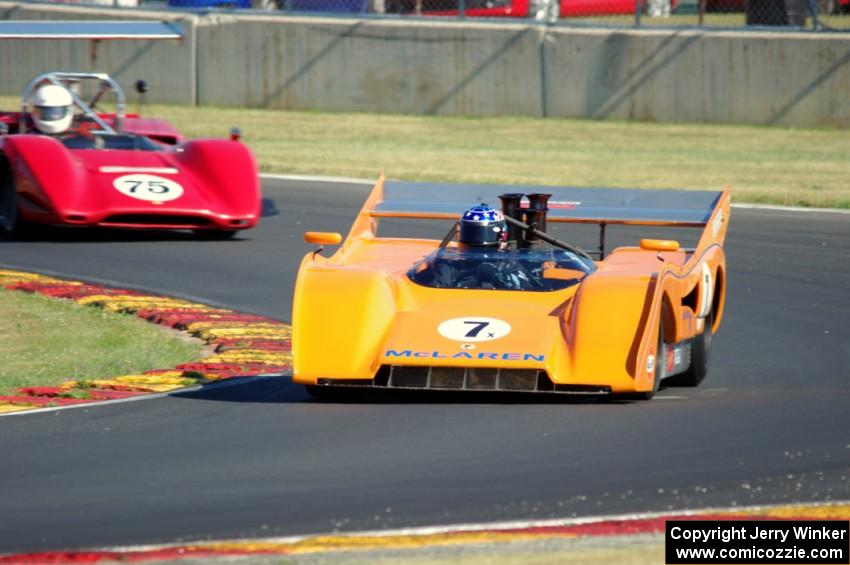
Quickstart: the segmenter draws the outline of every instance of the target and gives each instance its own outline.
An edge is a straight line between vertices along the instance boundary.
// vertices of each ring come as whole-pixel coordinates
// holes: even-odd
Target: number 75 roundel
[[[113,184],[116,190],[129,197],[150,202],[164,202],[178,199],[183,193],[183,187],[178,183],[170,179],[148,174],[129,174],[114,179]]]
[[[494,318],[486,317],[463,317],[446,320],[439,325],[438,332],[443,336],[454,341],[467,342],[478,342],[494,340],[508,335],[512,329],[508,322]]]

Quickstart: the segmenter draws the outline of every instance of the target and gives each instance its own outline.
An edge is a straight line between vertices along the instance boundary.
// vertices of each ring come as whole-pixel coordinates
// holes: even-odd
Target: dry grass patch
[[[343,565],[522,565],[612,565],[657,565],[664,562],[663,547],[656,545],[624,548],[603,548],[568,550],[543,550],[523,552],[509,552],[502,554],[495,548],[461,556],[446,556],[436,557],[411,555],[407,557],[394,556],[390,558],[372,558],[361,560],[335,560],[331,556],[325,562],[318,559],[316,563]]]

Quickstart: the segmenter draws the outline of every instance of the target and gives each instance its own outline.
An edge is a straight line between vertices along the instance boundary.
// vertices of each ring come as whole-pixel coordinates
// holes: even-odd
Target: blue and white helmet
[[[506,241],[508,235],[506,222],[503,215],[500,211],[482,203],[466,210],[459,221],[459,244],[478,247],[491,246],[498,246]]]

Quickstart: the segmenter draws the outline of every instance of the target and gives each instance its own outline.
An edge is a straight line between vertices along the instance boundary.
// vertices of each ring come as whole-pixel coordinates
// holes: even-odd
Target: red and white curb
[[[819,504],[768,506],[588,517],[584,518],[454,525],[394,530],[242,540],[209,541],[193,543],[102,548],[88,550],[24,553],[0,555],[0,563],[92,563],[112,561],[135,562],[154,560],[234,556],[287,555],[425,548],[443,546],[500,543],[553,539],[608,538],[616,536],[659,535],[663,533],[667,520],[850,520],[850,501]]]
[[[34,386],[20,388],[10,395],[0,396],[0,414],[16,413],[39,408],[50,408],[117,400],[124,400],[154,393],[162,393],[237,377],[284,372],[291,370],[291,333],[289,325],[264,317],[206,305],[185,300],[149,294],[131,290],[66,280],[39,274],[12,270],[0,270],[0,287],[10,290],[35,293],[52,298],[70,300],[83,305],[102,308],[112,312],[133,314],[148,321],[188,333],[203,340],[213,348],[214,354],[200,361],[131,375],[109,376],[94,375],[89,378],[69,380],[57,386]]]

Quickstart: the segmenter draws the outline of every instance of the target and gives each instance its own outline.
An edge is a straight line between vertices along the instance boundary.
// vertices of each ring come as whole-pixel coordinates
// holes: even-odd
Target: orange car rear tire
[[[711,345],[713,336],[712,328],[713,324],[714,312],[712,311],[705,319],[705,328],[702,334],[701,334],[694,339],[691,352],[691,364],[688,370],[667,380],[669,384],[676,386],[694,387],[699,385],[707,375],[709,370]]]

